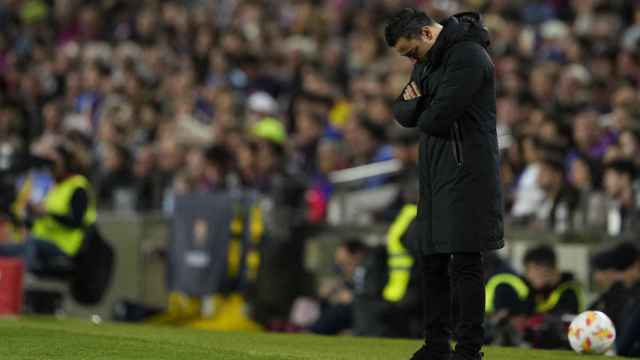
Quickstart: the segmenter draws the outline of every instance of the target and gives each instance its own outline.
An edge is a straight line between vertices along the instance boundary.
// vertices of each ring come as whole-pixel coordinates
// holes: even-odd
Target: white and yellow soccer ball
[[[615,327],[609,317],[604,313],[597,311],[586,311],[579,315],[571,322],[568,333],[568,338],[571,346],[577,353],[592,354],[604,354],[611,349],[616,337]]]

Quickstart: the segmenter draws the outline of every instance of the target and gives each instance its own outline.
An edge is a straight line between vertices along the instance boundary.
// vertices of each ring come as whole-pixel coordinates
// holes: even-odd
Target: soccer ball
[[[597,311],[586,311],[577,316],[570,325],[568,333],[568,338],[571,346],[577,353],[594,354],[604,354],[611,348],[615,340],[616,334],[615,328],[608,316],[601,312]]]

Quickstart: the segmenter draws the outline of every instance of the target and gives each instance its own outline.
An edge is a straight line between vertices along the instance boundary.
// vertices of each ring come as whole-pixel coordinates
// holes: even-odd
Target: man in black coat
[[[478,13],[455,14],[440,25],[423,12],[407,8],[391,17],[385,29],[386,43],[414,63],[411,79],[393,106],[393,112],[398,122],[405,127],[417,128],[420,134],[420,159],[419,164],[420,196],[417,220],[420,231],[420,243],[423,257],[425,305],[425,344],[412,359],[451,359],[450,338],[452,296],[456,297],[458,319],[455,331],[457,345],[453,359],[480,359],[483,340],[484,296],[482,265],[482,252],[503,247],[502,195],[499,186],[499,160],[496,130],[496,108],[494,66],[488,53],[489,37]]]

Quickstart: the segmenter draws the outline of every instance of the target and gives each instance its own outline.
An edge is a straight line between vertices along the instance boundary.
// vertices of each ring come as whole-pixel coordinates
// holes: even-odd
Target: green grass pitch
[[[0,360],[120,360],[124,359],[141,360],[187,360],[204,359],[237,360],[241,359],[256,360],[260,359],[279,360],[289,359],[330,360],[346,359],[381,360],[408,359],[420,345],[420,341],[339,337],[326,337],[306,335],[291,335],[244,333],[220,333],[176,328],[124,325],[105,323],[98,325],[82,320],[58,320],[47,318],[0,319]],[[485,348],[486,360],[550,360],[595,359],[599,357],[577,355],[571,352],[555,351],[540,351],[505,348]],[[609,357],[603,359],[621,359]]]

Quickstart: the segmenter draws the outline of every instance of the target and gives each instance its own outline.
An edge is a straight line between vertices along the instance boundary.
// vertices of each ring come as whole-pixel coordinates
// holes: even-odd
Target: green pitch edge
[[[286,359],[333,360],[378,360],[409,359],[411,355],[420,345],[420,341],[343,337],[329,337],[306,335],[289,335],[258,333],[223,333],[164,327],[158,327],[104,323],[98,325],[82,320],[58,320],[49,318],[0,319],[0,359],[5,360],[184,360],[216,359],[225,360],[282,360]],[[496,347],[485,349],[486,360],[586,360],[585,356],[563,351],[542,351]],[[598,359],[589,355],[588,359]],[[621,358],[606,357],[612,360]]]

